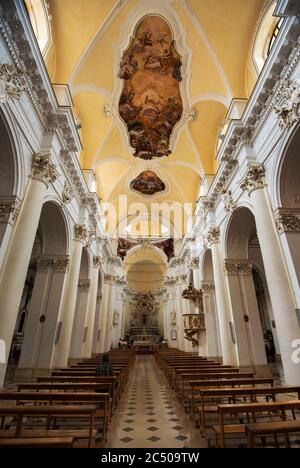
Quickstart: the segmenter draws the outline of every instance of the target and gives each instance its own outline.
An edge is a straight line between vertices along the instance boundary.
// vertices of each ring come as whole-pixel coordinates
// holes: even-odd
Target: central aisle
[[[122,400],[112,420],[108,437],[107,448],[185,448],[189,447],[196,448],[204,448],[199,431],[189,419],[189,415],[186,415],[170,389],[167,381],[157,365],[153,356],[147,355],[138,355],[132,373],[127,390],[122,396]]]

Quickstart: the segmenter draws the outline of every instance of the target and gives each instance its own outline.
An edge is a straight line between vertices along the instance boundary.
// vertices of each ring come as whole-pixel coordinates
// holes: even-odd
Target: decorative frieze
[[[0,64],[0,103],[3,103],[10,99],[15,99],[19,100],[24,92],[27,88],[27,84],[23,72],[12,64]]]
[[[251,165],[253,166],[249,166],[247,174],[245,178],[242,182],[241,185],[241,190],[246,191],[250,192],[257,189],[263,188],[265,185],[265,169],[263,165]]]
[[[208,232],[206,237],[206,241],[208,245],[212,245],[219,242],[220,240],[220,229],[217,227],[213,227],[215,228],[210,228]]]
[[[290,232],[288,233],[295,232],[300,232],[300,212],[296,212],[281,210],[280,210],[275,213],[275,218],[276,226],[280,234],[286,232]]]
[[[3,199],[0,200],[0,223],[8,223],[13,226],[15,223],[18,217],[20,209],[20,203],[18,199],[14,197],[13,198]]]
[[[274,108],[279,120],[279,124],[281,128],[289,128],[293,126],[295,122],[300,121],[300,79],[296,80],[288,80],[282,84],[282,92],[278,97],[276,102]]]
[[[38,153],[33,156],[32,161],[32,178],[39,180],[47,184],[54,183],[57,179],[59,175],[56,169],[56,167],[51,161],[51,157],[50,153]]]
[[[229,276],[247,275],[251,275],[252,273],[252,264],[245,262],[241,262],[235,261],[237,262],[225,260],[224,263],[224,267],[225,273]]]
[[[74,237],[75,241],[81,242],[85,246],[89,244],[90,238],[90,233],[88,229],[85,226],[81,225],[75,225],[74,230]]]
[[[74,190],[70,184],[66,181],[65,180],[64,188],[62,194],[62,198],[63,204],[69,204],[72,200],[75,194]]]

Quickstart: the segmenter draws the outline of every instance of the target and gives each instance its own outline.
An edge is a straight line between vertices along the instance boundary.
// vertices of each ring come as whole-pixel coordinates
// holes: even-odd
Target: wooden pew
[[[219,425],[213,426],[213,429],[215,433],[216,445],[218,447],[225,448],[225,440],[226,436],[233,436],[246,437],[246,425],[252,421],[256,424],[258,416],[260,418],[264,417],[268,419],[273,418],[276,416],[282,420],[286,420],[288,411],[292,413],[292,418],[295,419],[295,411],[300,411],[300,400],[290,401],[291,401],[246,403],[240,404],[233,404],[219,405],[218,409],[219,415]],[[226,424],[225,417],[227,414],[231,419],[231,424]],[[240,422],[232,425],[232,418],[235,417]],[[244,421],[246,419],[246,424]]]
[[[246,436],[248,440],[248,448],[255,448],[255,437],[260,437],[273,436],[275,440],[275,445],[277,449],[279,447],[278,440],[278,435],[285,434],[285,444],[286,448],[291,448],[290,440],[288,436],[291,434],[298,433],[300,432],[300,420],[290,420],[288,421],[272,422],[268,422],[249,424],[246,425]]]
[[[37,405],[37,403],[50,406],[54,403],[59,404],[68,409],[68,404],[79,405],[89,405],[93,404],[98,406],[97,410],[94,417],[103,421],[103,428],[102,433],[104,442],[106,440],[109,420],[110,415],[109,410],[109,393],[79,393],[45,392],[0,392],[0,400],[5,401],[16,401],[17,405],[29,403]]]
[[[5,427],[5,419],[8,417],[12,417],[17,419],[15,431],[2,429],[0,431],[0,438],[31,438],[66,437],[66,436],[74,438],[88,438],[88,445],[90,449],[93,445],[93,442],[97,432],[94,428],[95,415],[97,410],[96,406],[86,405],[75,406],[49,405],[36,406],[14,405],[7,405],[5,406],[0,406],[0,417],[2,420],[1,428]],[[86,431],[73,431],[53,430],[49,429],[52,419],[62,418],[66,419],[75,417],[78,418],[87,418],[89,422],[88,436],[85,435]],[[27,430],[23,428],[24,417],[33,417],[46,418],[47,420],[45,424],[47,428],[45,431],[35,430]]]
[[[0,439],[0,448],[73,448],[74,439],[71,437],[66,437],[56,438],[50,437],[48,438],[18,438]]]
[[[190,389],[189,393],[184,393],[182,402],[184,406],[186,402],[189,409],[190,417],[193,421],[195,419],[196,409],[196,404],[201,401],[200,391],[205,389],[228,388],[233,388],[247,386],[253,386],[253,387],[265,385],[270,385],[272,388],[274,385],[274,378],[242,378],[238,378],[219,380],[199,380],[189,381]]]

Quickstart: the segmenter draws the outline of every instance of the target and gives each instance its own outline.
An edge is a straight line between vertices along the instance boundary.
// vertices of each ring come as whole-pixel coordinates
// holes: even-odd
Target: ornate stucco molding
[[[212,283],[202,283],[201,288],[204,294],[207,293],[205,294],[210,294],[210,293],[215,291],[215,285]]]
[[[293,126],[295,122],[300,121],[300,80],[298,79],[296,80],[288,80],[282,83],[282,92],[278,97],[276,102],[274,108],[279,120],[279,124],[281,128],[289,128]]]
[[[224,263],[224,269],[225,273],[229,276],[236,276],[243,275],[247,276],[252,274],[252,264],[247,262],[233,261],[229,260],[225,260]]]
[[[241,185],[241,189],[244,191],[252,192],[254,190],[263,188],[265,185],[265,169],[263,165],[251,165],[253,166],[249,166],[247,174],[245,178],[242,182]]]
[[[19,100],[27,88],[27,85],[24,74],[20,69],[16,67],[12,64],[0,64],[0,103],[3,103],[10,99],[15,99]]]
[[[19,215],[20,207],[21,206],[20,201],[15,197],[10,198],[0,199],[0,223],[7,223],[11,225],[12,226],[14,225]]]
[[[89,244],[90,240],[90,232],[85,226],[81,225],[75,225],[74,230],[74,239],[79,242],[86,246]]]
[[[100,304],[103,298],[103,297],[102,293],[98,293],[100,294],[97,294],[97,301],[96,299],[98,305],[99,304]]]
[[[69,204],[72,200],[75,194],[75,192],[72,186],[66,181],[65,180],[64,188],[62,194],[62,198],[63,204]]]
[[[206,239],[207,244],[210,246],[220,241],[220,229],[217,227],[213,227],[215,228],[210,228],[207,234]]]
[[[65,273],[69,270],[70,264],[70,258],[68,257],[64,257],[66,258],[59,258],[53,259],[53,268],[54,272],[59,273]]]
[[[78,288],[80,288],[80,291],[83,292],[89,292],[90,288],[90,280],[88,279],[82,279],[80,280],[79,280],[78,284]]]
[[[51,161],[51,153],[38,153],[33,155],[32,162],[32,178],[44,182],[47,186],[51,183],[54,183],[57,179],[59,175],[56,169],[56,167]]]
[[[94,256],[93,259],[93,267],[97,269],[100,269],[102,262],[102,258],[99,256]]]
[[[65,273],[68,271],[70,264],[70,258],[68,257],[62,257],[58,258],[52,257],[42,257],[38,260],[37,267],[37,271],[40,272],[48,272],[50,268],[52,270],[56,273]]]
[[[278,210],[275,214],[275,220],[276,226],[280,234],[285,233],[299,233],[300,231],[300,211]]]
[[[232,192],[229,190],[223,190],[222,193],[221,197],[223,202],[225,211],[228,213],[233,212],[237,205],[234,201],[232,196]]]

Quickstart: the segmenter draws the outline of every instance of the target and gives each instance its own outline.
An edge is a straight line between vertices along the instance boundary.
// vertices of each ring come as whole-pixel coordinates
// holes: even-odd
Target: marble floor
[[[110,425],[107,443],[104,447],[111,448],[206,448],[205,442],[200,436],[199,428],[197,430],[184,411],[171,390],[166,379],[156,364],[153,355],[141,355],[136,357],[136,362],[129,383]]]

